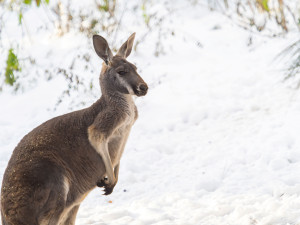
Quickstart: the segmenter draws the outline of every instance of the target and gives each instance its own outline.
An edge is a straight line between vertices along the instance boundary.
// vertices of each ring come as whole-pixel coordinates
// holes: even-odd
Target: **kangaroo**
[[[147,85],[137,72],[136,66],[126,60],[131,52],[135,36],[134,32],[120,48],[114,57],[106,40],[98,35],[93,35],[93,45],[98,56],[104,61],[100,75],[100,84],[102,96],[94,104],[87,108],[50,119],[33,130],[22,139],[14,150],[4,174],[1,192],[1,216],[3,225],[73,225],[80,205],[89,192],[98,186],[103,187],[105,195],[111,194],[118,180],[120,160],[132,126],[138,117],[138,112],[133,100],[133,95],[140,96],[146,95],[148,89]]]

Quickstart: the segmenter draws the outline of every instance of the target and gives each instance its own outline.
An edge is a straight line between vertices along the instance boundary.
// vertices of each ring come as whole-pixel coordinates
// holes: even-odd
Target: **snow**
[[[143,78],[150,86],[147,96],[135,99],[139,112],[139,118],[133,128],[121,161],[119,182],[110,196],[103,196],[100,188],[93,190],[82,204],[76,219],[77,224],[110,225],[124,224],[141,225],[167,225],[171,224],[198,225],[216,224],[241,225],[300,225],[300,219],[300,91],[293,88],[293,80],[284,82],[280,63],[271,61],[276,55],[297,37],[293,32],[281,38],[274,39],[242,30],[221,14],[213,12],[201,5],[188,6],[189,13],[183,10],[178,10],[170,16],[170,29],[174,28],[175,36],[163,40],[166,54],[154,58],[153,43],[149,37],[128,60],[136,63]],[[8,160],[14,148],[20,139],[33,128],[49,118],[68,112],[67,102],[56,111],[51,109],[66,84],[61,77],[57,77],[48,82],[42,80],[38,86],[17,95],[13,94],[6,90],[0,95],[1,114],[0,121],[0,176],[1,180]],[[77,46],[81,37],[73,38],[70,34],[60,40],[56,39],[50,44],[52,53],[46,60],[58,63],[63,58],[68,61],[66,51]],[[92,56],[91,62],[94,72],[93,76],[98,76],[101,62],[93,52],[91,45],[80,46],[86,52],[90,52]],[[45,52],[39,51],[36,41],[33,53],[45,58]],[[88,95],[85,100],[90,103],[96,100]],[[46,49],[48,42],[40,41]],[[96,78],[93,85],[98,86]],[[253,42],[249,46],[250,36]]]

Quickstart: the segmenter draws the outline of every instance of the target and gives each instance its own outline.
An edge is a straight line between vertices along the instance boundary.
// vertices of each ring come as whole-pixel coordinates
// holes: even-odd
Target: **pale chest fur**
[[[108,149],[112,163],[113,167],[115,167],[119,162],[122,155],[129,135],[132,127],[137,118],[137,112],[136,107],[133,102],[128,106],[129,110],[127,112],[126,110],[126,115],[122,124],[115,130],[111,136],[108,141]]]

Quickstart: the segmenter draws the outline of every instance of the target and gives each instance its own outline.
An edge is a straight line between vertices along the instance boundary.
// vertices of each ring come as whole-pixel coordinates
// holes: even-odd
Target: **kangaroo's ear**
[[[93,45],[96,52],[99,57],[103,59],[107,66],[110,61],[111,61],[113,56],[112,52],[109,47],[107,41],[102,37],[98,35],[93,35]]]
[[[117,53],[117,55],[121,56],[125,58],[126,58],[130,55],[132,48],[135,36],[135,33],[133,33],[128,39],[120,48]]]

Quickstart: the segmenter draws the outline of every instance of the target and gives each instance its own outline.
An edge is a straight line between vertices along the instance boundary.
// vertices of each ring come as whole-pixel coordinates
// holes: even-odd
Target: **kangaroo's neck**
[[[132,111],[132,110],[135,105],[133,99],[133,97],[129,94],[123,94],[119,92],[113,91],[105,91],[102,95],[101,99],[105,102],[107,107],[115,108],[115,109],[119,110],[123,110],[124,112],[128,112]]]

